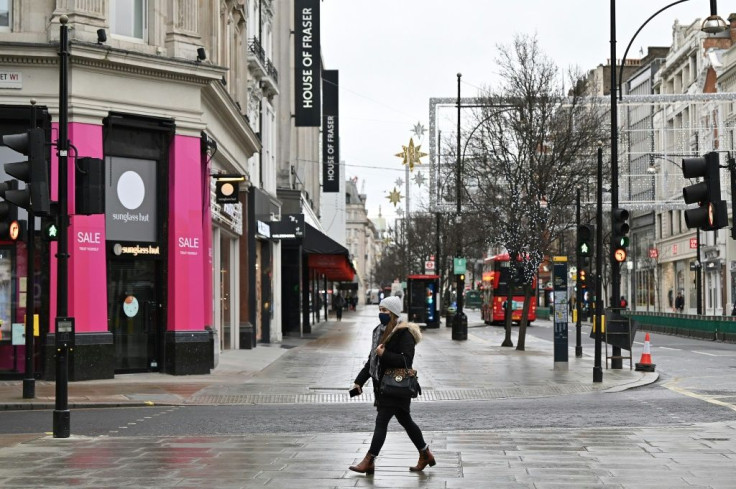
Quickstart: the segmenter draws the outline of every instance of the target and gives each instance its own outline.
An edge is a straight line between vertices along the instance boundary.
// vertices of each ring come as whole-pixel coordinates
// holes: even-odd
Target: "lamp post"
[[[617,63],[616,54],[616,0],[610,0],[610,39],[611,87],[610,91],[611,103],[611,194],[612,209],[618,208],[618,149],[617,145],[618,137],[617,91],[621,91],[616,72]],[[711,15],[703,22],[701,30],[711,34],[725,30],[729,26],[717,15],[717,0],[710,0],[710,7]],[[620,264],[611,254],[610,259],[611,269],[612,297],[614,302],[611,306],[616,310],[621,306],[616,302],[620,296]],[[612,351],[613,358],[611,364],[613,369],[622,369],[622,361],[620,347],[613,346]],[[645,22],[634,35],[634,39],[638,33],[650,20],[663,11],[673,6],[688,0],[678,0],[658,11]],[[611,212],[611,223],[613,226],[615,218]],[[624,56],[621,64],[623,69],[626,60]]]
[[[599,146],[597,154],[597,193],[596,216],[596,256],[595,289],[595,340],[594,357],[593,382],[602,382],[603,377],[601,356],[602,352],[602,316],[603,302],[601,297],[602,293],[602,265],[603,261],[602,242],[602,196],[603,192],[602,171],[602,146]]]
[[[576,280],[576,322],[576,340],[575,355],[579,358],[583,356],[581,341],[581,331],[582,325],[581,308],[583,293],[580,279]],[[579,186],[576,190],[576,229],[580,229],[581,217],[581,205],[580,196],[581,192]],[[577,261],[576,265],[578,277],[582,268],[582,262],[584,259],[580,254],[578,249],[576,253]]]
[[[457,77],[457,153],[456,178],[456,258],[462,258],[462,230],[459,229],[462,223],[461,212],[461,184],[462,170],[461,147],[461,80],[462,74],[458,72]],[[456,288],[457,304],[456,313],[453,320],[452,337],[453,340],[467,340],[467,317],[463,310],[464,272],[462,269],[459,275],[455,269],[456,279]]]

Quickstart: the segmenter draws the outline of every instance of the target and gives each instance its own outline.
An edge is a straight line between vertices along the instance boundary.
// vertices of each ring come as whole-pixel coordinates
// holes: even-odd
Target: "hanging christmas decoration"
[[[396,156],[402,158],[402,164],[408,165],[410,171],[413,171],[414,165],[417,164],[421,164],[420,158],[428,155],[428,153],[424,153],[420,151],[421,145],[415,146],[414,143],[413,138],[410,138],[409,146],[402,146],[403,150],[401,153],[397,153]]]
[[[424,133],[426,129],[425,128],[421,122],[417,122],[417,124],[413,126],[412,132],[420,141],[423,137]]]
[[[404,182],[402,178],[396,178],[398,179],[394,182],[397,187],[400,187]]]
[[[396,207],[399,203],[400,202],[402,197],[400,193],[396,187],[394,187],[394,188],[387,197],[388,200]]]
[[[415,174],[414,178],[414,182],[417,186],[421,187],[426,182],[426,178],[422,172],[418,170],[417,174]]]

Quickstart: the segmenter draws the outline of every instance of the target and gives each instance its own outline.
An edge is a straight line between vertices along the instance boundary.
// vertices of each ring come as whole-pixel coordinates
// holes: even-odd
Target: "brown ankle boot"
[[[419,459],[417,465],[408,469],[414,472],[422,471],[427,465],[432,466],[436,466],[436,461],[428,446],[425,450],[419,451]]]
[[[375,473],[375,467],[374,463],[375,457],[371,453],[367,453],[361,462],[356,466],[350,466],[349,469],[350,470],[361,473],[364,473],[368,475]]]

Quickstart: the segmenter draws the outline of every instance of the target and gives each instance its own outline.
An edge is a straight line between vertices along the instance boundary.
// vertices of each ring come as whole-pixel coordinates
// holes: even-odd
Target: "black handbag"
[[[417,370],[407,368],[406,359],[402,354],[405,366],[404,368],[389,368],[385,370],[380,382],[379,388],[380,396],[404,398],[415,398],[421,394],[421,388],[418,382]]]

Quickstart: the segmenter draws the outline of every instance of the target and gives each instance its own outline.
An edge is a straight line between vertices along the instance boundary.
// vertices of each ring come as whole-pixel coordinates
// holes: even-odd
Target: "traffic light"
[[[49,215],[50,209],[49,180],[48,164],[46,154],[45,133],[43,129],[35,128],[22,133],[2,136],[2,144],[28,157],[27,161],[8,163],[4,163],[4,170],[10,176],[26,182],[25,190],[7,190],[5,194],[5,200],[25,209],[30,210],[39,216]]]
[[[579,225],[577,229],[577,255],[584,257],[590,257],[593,253],[593,242],[594,228],[592,225]]]
[[[626,209],[621,208],[617,208],[612,210],[612,239],[611,243],[613,256],[618,263],[626,261],[627,253],[626,248],[629,246],[629,239],[628,235],[630,228],[628,223],[629,213]]]
[[[16,240],[19,234],[18,211],[18,207],[6,200],[0,201],[0,240]],[[17,190],[18,182],[13,180],[0,183],[0,197],[5,198],[6,191],[13,190]]]
[[[580,269],[578,273],[578,277],[579,281],[583,287],[584,286],[587,285],[588,274],[587,270],[583,269]]]
[[[702,177],[703,181],[683,188],[683,197],[686,204],[698,203],[698,208],[685,210],[685,223],[688,228],[698,228],[704,230],[716,230],[726,226],[728,222],[726,200],[721,200],[720,179],[720,169],[718,153],[710,152],[703,157],[683,158],[682,163],[682,170],[684,178],[697,178]]]

